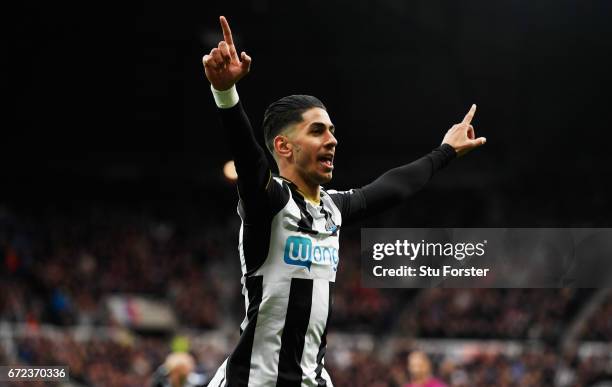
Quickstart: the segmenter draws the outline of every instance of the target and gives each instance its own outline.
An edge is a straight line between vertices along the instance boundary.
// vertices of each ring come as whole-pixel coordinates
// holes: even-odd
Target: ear
[[[274,149],[277,154],[281,157],[291,157],[293,150],[293,144],[289,141],[287,137],[282,135],[279,135],[274,138]]]

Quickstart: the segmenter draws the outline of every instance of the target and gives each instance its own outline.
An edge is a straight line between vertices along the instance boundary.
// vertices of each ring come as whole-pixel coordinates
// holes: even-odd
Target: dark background
[[[338,130],[339,143],[333,189],[361,186],[389,168],[416,159],[438,145],[449,126],[461,120],[472,102],[479,105],[474,124],[479,135],[488,137],[488,145],[455,162],[403,208],[370,221],[369,225],[402,226],[610,226],[610,200],[610,87],[612,83],[612,4],[608,1],[437,1],[361,0],[351,2],[254,0],[230,2],[131,2],[117,5],[104,2],[26,2],[9,14],[9,45],[3,58],[9,110],[2,120],[0,177],[3,182],[0,201],[22,207],[65,205],[94,200],[132,206],[147,202],[159,207],[178,203],[203,209],[212,202],[225,212],[235,211],[235,188],[223,179],[221,169],[231,153],[217,122],[214,105],[200,60],[221,38],[218,15],[227,15],[238,47],[253,56],[252,72],[237,87],[255,128],[259,128],[265,106],[283,96],[296,93],[314,94],[324,101]]]

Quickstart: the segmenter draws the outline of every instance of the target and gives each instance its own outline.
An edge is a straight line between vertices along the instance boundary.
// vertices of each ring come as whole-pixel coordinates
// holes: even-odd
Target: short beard
[[[332,179],[332,175],[331,172],[328,179],[327,174],[325,177],[318,175],[317,174],[317,179],[316,183],[320,185],[323,185],[329,183]]]

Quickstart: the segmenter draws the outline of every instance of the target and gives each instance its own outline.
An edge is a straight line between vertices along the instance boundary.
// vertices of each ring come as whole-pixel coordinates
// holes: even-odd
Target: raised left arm
[[[452,126],[447,132],[442,142],[444,144],[448,144],[454,148],[458,156],[462,156],[473,149],[481,146],[486,143],[486,138],[484,137],[475,138],[475,133],[474,128],[471,123],[476,111],[476,105],[473,104],[463,120],[459,123]]]
[[[342,213],[344,223],[363,218],[388,209],[399,204],[423,188],[435,173],[447,165],[457,156],[461,156],[475,148],[483,145],[487,140],[483,137],[475,139],[475,133],[471,122],[475,113],[476,105],[472,105],[462,122],[452,126],[446,134],[441,145],[425,156],[411,163],[389,170],[371,183],[361,188],[345,192],[327,191],[330,195]]]

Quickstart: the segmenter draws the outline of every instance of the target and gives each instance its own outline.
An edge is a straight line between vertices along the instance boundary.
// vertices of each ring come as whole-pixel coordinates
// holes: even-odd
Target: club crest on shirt
[[[333,219],[333,218],[329,212],[322,208],[321,210],[325,217],[326,222],[325,225],[325,230],[331,233],[332,236],[336,236],[339,228],[335,223]]]

